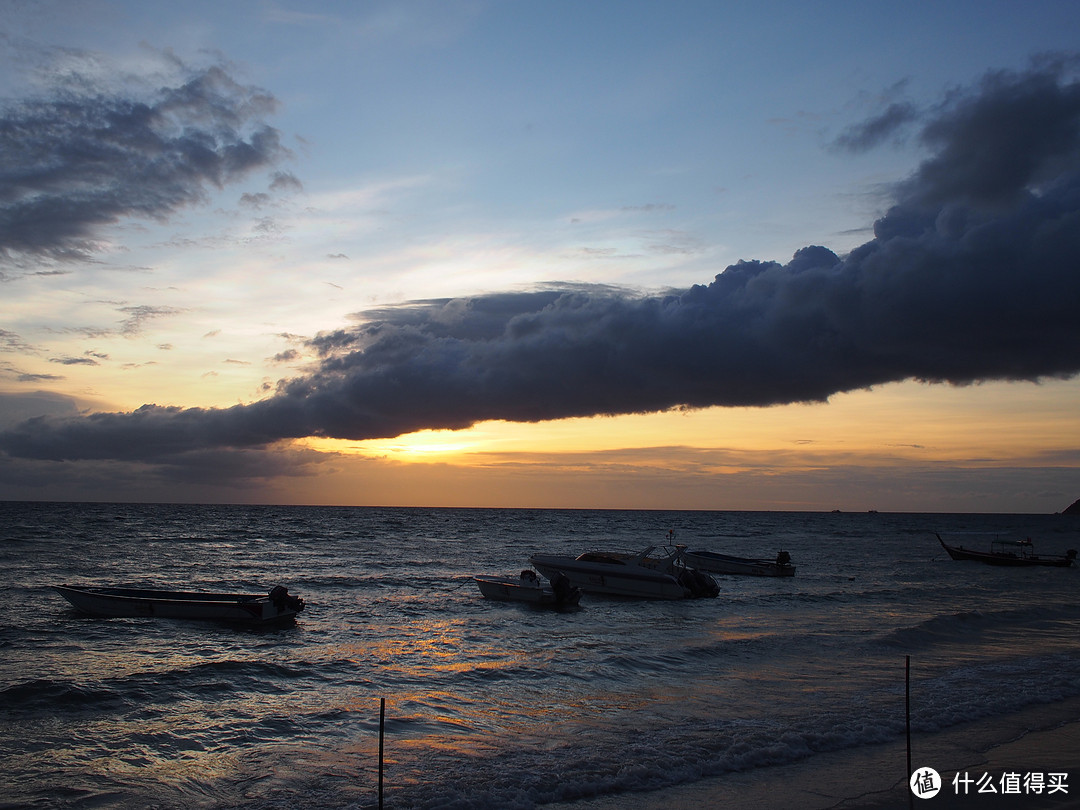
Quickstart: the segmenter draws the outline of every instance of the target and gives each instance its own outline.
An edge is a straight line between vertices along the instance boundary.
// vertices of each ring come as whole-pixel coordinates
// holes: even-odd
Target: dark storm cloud
[[[1033,192],[1055,182],[1074,181],[1080,162],[1080,83],[1061,84],[1060,75],[1063,65],[1021,75],[1000,72],[987,75],[975,93],[957,92],[938,116],[924,127],[921,138],[937,154],[923,163],[913,178],[901,189],[908,201],[934,207],[961,204],[979,206],[1022,205]]]
[[[160,88],[142,101],[85,85],[72,77],[50,97],[9,104],[0,109],[0,264],[25,270],[35,269],[43,261],[87,260],[96,252],[101,228],[127,217],[163,220],[181,208],[204,201],[208,188],[220,188],[252,171],[276,164],[286,153],[277,131],[262,120],[276,107],[273,97],[261,90],[239,84],[220,66],[193,73],[182,85]],[[274,182],[290,184],[290,175],[281,175]]]
[[[748,261],[730,266],[709,284],[649,297],[610,287],[562,285],[525,292],[425,301],[358,314],[356,327],[321,334],[308,345],[320,360],[310,374],[281,382],[269,399],[227,409],[183,409],[149,405],[131,413],[101,413],[69,420],[43,416],[0,433],[0,446],[11,455],[43,459],[158,459],[225,446],[252,447],[283,439],[317,435],[350,439],[388,437],[423,428],[461,428],[485,419],[524,421],[712,406],[761,406],[827,399],[831,394],[907,379],[963,384],[991,379],[1027,380],[1075,375],[1080,369],[1080,86],[1065,81],[1060,67],[1018,74],[995,73],[970,92],[953,94],[923,126],[921,138],[936,151],[896,190],[895,205],[874,226],[875,237],[843,258],[821,246],[804,247],[787,263]]]

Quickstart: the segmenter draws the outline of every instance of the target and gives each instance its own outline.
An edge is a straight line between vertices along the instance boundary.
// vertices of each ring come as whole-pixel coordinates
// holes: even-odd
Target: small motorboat
[[[970,560],[998,566],[1024,567],[1033,566],[1071,567],[1077,556],[1077,550],[1069,549],[1064,555],[1046,556],[1034,555],[1031,538],[1016,540],[992,540],[990,551],[981,551],[965,548],[961,545],[947,545],[938,533],[934,533],[939,542],[953,560]]]
[[[304,600],[289,594],[287,588],[278,585],[266,594],[239,594],[172,591],[116,587],[62,585],[53,588],[77,609],[92,616],[116,618],[150,617],[176,619],[189,619],[258,624],[291,621],[304,607]]]
[[[499,601],[516,601],[540,606],[561,607],[568,607],[577,605],[582,594],[581,590],[573,585],[567,577],[556,571],[547,584],[532,570],[524,569],[518,577],[506,576],[478,575],[473,577],[484,597]]]
[[[723,554],[710,551],[695,550],[684,552],[683,558],[687,565],[702,571],[712,573],[759,576],[786,577],[794,576],[796,568],[791,563],[790,553],[783,551],[779,551],[775,559],[747,558]]]
[[[716,597],[720,590],[712,577],[683,564],[681,547],[662,547],[651,546],[634,555],[606,552],[587,552],[577,557],[554,555],[534,555],[529,561],[538,571],[550,578],[558,574],[564,574],[573,585],[585,592],[617,596],[658,599],[675,599]]]

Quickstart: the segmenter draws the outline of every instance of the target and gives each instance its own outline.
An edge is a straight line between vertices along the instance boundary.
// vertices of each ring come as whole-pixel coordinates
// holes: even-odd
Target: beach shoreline
[[[931,734],[912,735],[912,768],[934,768],[944,784],[933,798],[916,798],[908,787],[906,742],[902,740],[882,745],[821,754],[793,764],[724,775],[716,778],[660,790],[548,805],[549,810],[697,810],[716,806],[743,810],[899,810],[913,806],[930,810],[1010,808],[1017,810],[1080,810],[1080,697],[1063,702],[1028,707],[1011,715],[975,721]],[[1000,781],[1006,773],[1018,773],[1021,780],[1028,774],[1064,773],[1065,790],[1034,792],[1003,793]],[[989,774],[998,793],[980,793],[976,781]],[[964,796],[963,774],[973,780]],[[959,773],[961,780],[955,788],[952,781]]]

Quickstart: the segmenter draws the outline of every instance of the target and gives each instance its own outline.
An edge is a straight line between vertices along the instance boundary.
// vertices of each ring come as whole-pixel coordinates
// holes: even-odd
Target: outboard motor
[[[688,591],[691,598],[715,598],[719,593],[719,587],[712,577],[696,569],[683,569],[678,575],[677,580]]]
[[[780,566],[785,566],[790,564],[791,559],[790,554],[786,551],[781,550],[778,554],[776,560],[776,564]]]
[[[557,570],[550,579],[552,589],[558,604],[563,604],[567,602],[573,594],[575,589],[568,577]]]
[[[1071,561],[1077,559],[1077,550],[1073,549],[1069,549],[1066,553],[1066,558]]]
[[[719,593],[719,587],[714,578],[700,571],[693,569],[691,573],[694,579],[699,597],[716,598]]]
[[[278,584],[269,593],[269,598],[275,605],[279,611],[290,608],[298,612],[304,609],[304,603],[303,599],[289,595],[287,588]]]

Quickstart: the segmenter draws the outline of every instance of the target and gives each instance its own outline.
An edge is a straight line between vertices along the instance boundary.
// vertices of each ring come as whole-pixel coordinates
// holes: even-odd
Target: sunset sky
[[[48,2],[0,1],[0,499],[231,502],[364,505],[1018,512],[1060,512],[1080,495],[1080,3],[1068,2],[833,3],[599,2]]]

